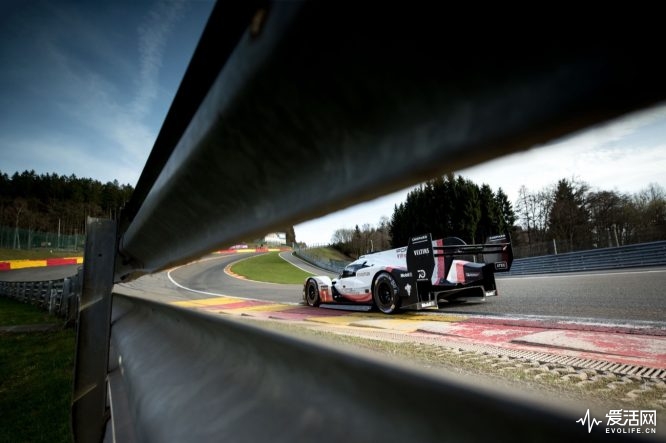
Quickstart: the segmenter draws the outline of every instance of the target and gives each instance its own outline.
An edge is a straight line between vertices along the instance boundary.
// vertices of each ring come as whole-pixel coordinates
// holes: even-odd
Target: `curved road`
[[[67,265],[29,268],[25,268],[0,272],[0,281],[13,282],[23,282],[38,281],[57,280],[76,275],[78,270],[82,265],[76,264],[78,265]]]
[[[666,268],[653,268],[631,270],[515,277],[496,277],[500,296],[491,298],[484,303],[441,305],[441,312],[456,313],[504,315],[570,317],[581,319],[664,322],[666,310]],[[283,285],[239,280],[224,273],[224,268],[231,263],[250,257],[251,253],[242,255],[212,256],[170,271],[142,277],[131,283],[116,285],[116,291],[166,301],[202,298],[224,295],[287,303],[302,303],[302,285]],[[57,267],[24,269],[0,273],[0,281],[32,281],[56,279],[75,274],[78,266],[63,266]],[[320,274],[331,274],[311,266],[288,254],[282,254],[284,258],[309,272]]]
[[[581,319],[645,321],[663,321],[666,310],[666,269],[661,268],[572,274],[560,274],[518,277],[497,277],[497,285],[501,296],[490,298],[484,303],[454,304],[450,306],[441,305],[443,312],[495,314],[500,315],[525,315],[575,317]],[[301,303],[302,285],[280,285],[239,280],[224,274],[224,267],[237,260],[246,257],[226,256],[199,262],[170,271],[171,279],[184,286],[201,292],[191,294],[192,298],[220,294],[281,302]],[[286,258],[306,270],[320,274],[327,272],[312,267],[290,255]]]

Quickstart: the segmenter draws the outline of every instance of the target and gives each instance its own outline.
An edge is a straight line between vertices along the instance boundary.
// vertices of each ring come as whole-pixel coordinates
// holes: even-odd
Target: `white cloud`
[[[556,183],[559,179],[577,177],[595,188],[633,193],[645,187],[650,182],[664,182],[664,172],[666,168],[666,156],[661,138],[651,139],[641,135],[643,130],[650,125],[659,124],[666,129],[666,105],[637,113],[628,116],[531,150],[513,154],[458,172],[478,183],[487,183],[496,190],[500,185],[512,201],[516,201],[519,188],[524,185],[530,190],[536,191]]]
[[[159,86],[159,72],[162,67],[163,58],[167,39],[178,20],[184,6],[184,1],[180,0],[162,1],[157,3],[152,10],[148,12],[146,20],[140,24],[137,30],[138,36],[138,48],[140,57],[139,66],[138,93],[132,104],[133,113],[138,116],[145,116],[150,110],[158,94]]]

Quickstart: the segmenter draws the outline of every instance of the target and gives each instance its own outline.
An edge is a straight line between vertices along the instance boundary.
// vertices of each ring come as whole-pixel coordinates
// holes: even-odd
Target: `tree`
[[[2,244],[12,244],[31,247],[30,239],[38,237],[45,239],[46,235],[36,236],[34,232],[61,232],[66,235],[85,233],[86,216],[117,218],[120,210],[129,199],[134,189],[129,185],[121,185],[115,180],[104,185],[99,181],[73,176],[60,176],[56,174],[37,175],[33,170],[14,173],[11,178],[5,173],[0,172],[0,224],[12,230],[14,239],[2,237]],[[27,231],[26,241],[21,239],[21,231]]]
[[[516,204],[518,220],[520,223],[521,230],[516,232],[523,232],[524,241],[527,245],[525,255],[530,255],[547,253],[547,248],[545,244],[547,237],[548,217],[553,204],[553,198],[554,192],[547,187],[537,192],[531,192],[523,184],[519,191],[519,197]]]
[[[548,216],[548,225],[549,231],[553,239],[567,242],[567,249],[571,251],[585,247],[590,234],[589,223],[589,212],[586,206],[586,193],[588,190],[588,185],[582,182],[576,182],[565,179],[560,179],[557,184],[553,199],[553,203]]]
[[[285,230],[286,234],[286,244],[290,246],[296,243],[296,238],[295,231],[293,225],[291,225]]]
[[[591,233],[593,237],[594,246],[600,247],[605,246],[619,246],[625,243],[625,236],[630,224],[627,216],[628,212],[624,209],[629,203],[629,198],[614,191],[600,191],[598,192],[591,192],[587,197],[587,206],[589,210],[590,218]]]
[[[476,231],[481,215],[478,186],[469,180],[465,180],[462,176],[458,176],[453,189],[451,202],[453,203],[452,223],[453,227],[453,232],[446,233],[445,235],[437,235],[437,237],[452,236],[456,236],[461,238],[468,243],[475,243],[475,237]]]
[[[501,187],[497,191],[495,199],[501,215],[501,228],[502,232],[512,229],[515,223],[517,218],[512,205],[507,196],[504,192]]]
[[[488,184],[483,184],[479,192],[480,214],[479,220],[476,231],[475,238],[479,241],[485,241],[489,236],[501,233],[501,229],[504,227],[502,213],[497,201],[496,196]]]
[[[636,223],[636,233],[637,241],[653,241],[666,239],[666,193],[662,187],[655,183],[651,183],[648,187],[642,190],[634,196],[633,201],[637,218]]]
[[[378,251],[390,249],[391,244],[390,229],[390,220],[385,215],[380,218],[379,224],[377,228],[373,237],[373,241],[375,242],[375,250],[379,250]]]
[[[449,174],[428,181],[409,192],[405,202],[395,206],[389,227],[392,247],[406,246],[411,236],[430,232],[434,238],[443,238],[453,236],[459,237],[468,243],[481,242],[488,236],[502,232],[504,215],[503,210],[507,211],[506,218],[514,222],[515,216],[506,196],[502,193],[504,199],[501,203],[488,185],[480,188],[473,182],[462,177]]]

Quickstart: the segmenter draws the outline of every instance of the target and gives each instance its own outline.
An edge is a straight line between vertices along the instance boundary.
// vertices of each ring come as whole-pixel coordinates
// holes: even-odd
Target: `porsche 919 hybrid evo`
[[[313,276],[305,280],[303,292],[304,302],[313,307],[322,304],[357,304],[375,307],[384,313],[391,314],[401,308],[416,309],[437,308],[440,301],[472,300],[483,301],[489,296],[498,295],[494,276],[495,272],[506,272],[510,270],[513,259],[512,247],[508,235],[491,236],[484,244],[468,245],[456,236],[433,241],[430,234],[411,237],[408,246],[361,256],[345,267],[339,277],[333,280],[327,276]]]

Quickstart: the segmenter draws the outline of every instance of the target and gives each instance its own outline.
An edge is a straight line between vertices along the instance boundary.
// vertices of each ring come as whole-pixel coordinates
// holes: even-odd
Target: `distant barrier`
[[[655,242],[608,248],[603,248],[562,254],[515,259],[508,275],[521,275],[600,270],[620,269],[640,267],[661,266],[666,265],[666,241]]]
[[[541,274],[598,270],[624,269],[629,268],[657,266],[666,266],[666,241],[659,241],[618,247],[604,248],[553,255],[514,259],[511,270],[507,275],[518,275]],[[339,274],[348,262],[330,260],[321,258],[311,253],[306,249],[294,250],[296,256],[317,267]]]
[[[307,249],[294,249],[293,254],[305,261],[315,266],[320,268],[337,274],[341,273],[343,269],[349,262],[324,258],[312,253]]]
[[[55,280],[24,282],[12,282],[0,281],[0,296],[11,298],[21,302],[30,304],[47,311],[52,314],[74,322],[77,316],[79,294],[81,291],[82,269],[76,275],[62,279]]]

